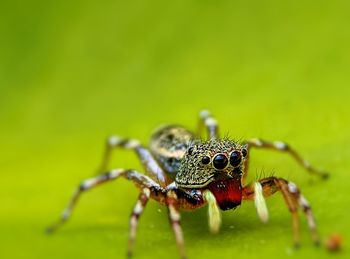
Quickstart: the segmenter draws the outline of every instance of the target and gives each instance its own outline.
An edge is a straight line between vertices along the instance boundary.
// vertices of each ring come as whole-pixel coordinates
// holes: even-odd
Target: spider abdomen
[[[176,174],[178,171],[183,157],[185,153],[188,148],[190,143],[194,138],[194,134],[188,130],[180,126],[174,125],[169,125],[158,128],[153,134],[150,141],[149,147],[152,154],[159,163],[166,173],[171,179],[175,179]]]

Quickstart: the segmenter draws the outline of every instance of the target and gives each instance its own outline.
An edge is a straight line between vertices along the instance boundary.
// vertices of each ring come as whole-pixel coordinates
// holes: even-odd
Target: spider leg
[[[176,242],[180,253],[180,257],[183,259],[187,258],[186,255],[185,251],[183,234],[182,229],[180,223],[180,219],[181,217],[178,208],[178,199],[175,190],[171,190],[167,192],[166,203],[166,204],[168,208],[169,218],[173,231],[175,235]]]
[[[142,164],[147,172],[151,177],[153,179],[159,182],[164,185],[168,180],[166,175],[164,171],[159,165],[149,151],[149,150],[142,146],[138,140],[132,139],[121,138],[117,136],[112,136],[107,139],[106,144],[105,150],[101,164],[97,170],[97,174],[99,174],[106,171],[111,158],[112,153],[115,149],[120,148],[134,150],[138,156]]]
[[[260,180],[258,182],[262,189],[262,196],[267,197],[278,191],[281,192],[288,207],[292,215],[293,233],[295,246],[298,247],[300,243],[299,219],[298,217],[297,210],[301,207],[307,219],[307,221],[311,234],[313,240],[316,245],[319,245],[320,241],[317,230],[316,225],[313,214],[311,208],[309,204],[305,198],[300,192],[296,185],[293,183],[281,178],[272,177],[268,177]],[[248,200],[256,200],[258,195],[255,187],[260,186],[255,184],[256,185],[249,185],[243,188],[243,199]],[[257,205],[258,212],[259,214],[259,205]]]
[[[69,219],[76,204],[82,193],[95,187],[101,184],[112,181],[121,176],[135,183],[138,187],[143,188],[151,188],[161,191],[162,187],[148,177],[134,170],[116,169],[90,179],[84,180],[76,190],[67,206],[63,211],[59,220],[48,228],[46,232],[50,233],[54,231],[65,222]]]
[[[219,133],[218,124],[216,120],[208,110],[202,110],[199,114],[198,133],[198,137],[199,135],[200,137],[203,130],[204,125],[205,126],[208,136],[209,139],[215,139],[219,138]]]
[[[129,233],[128,254],[128,258],[131,258],[132,256],[134,246],[136,237],[136,233],[138,224],[139,218],[143,212],[144,209],[150,197],[151,191],[149,188],[144,188],[140,194],[136,204],[133,210],[130,218],[129,227]]]
[[[287,144],[283,142],[279,141],[270,142],[259,139],[253,139],[246,141],[247,147],[248,152],[244,163],[245,173],[243,177],[243,182],[246,178],[248,173],[249,165],[249,152],[251,148],[262,148],[274,150],[288,153],[290,155],[303,167],[311,174],[317,175],[325,179],[329,176],[328,172],[325,172],[314,167],[307,161],[300,156],[298,152],[297,152]]]

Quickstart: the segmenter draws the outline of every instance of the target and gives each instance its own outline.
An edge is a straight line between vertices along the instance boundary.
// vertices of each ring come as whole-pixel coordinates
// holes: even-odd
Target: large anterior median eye
[[[241,153],[238,151],[233,151],[230,156],[230,164],[234,167],[238,166],[241,162]]]
[[[223,169],[227,166],[228,162],[228,158],[223,154],[218,154],[214,157],[213,162],[213,164],[216,169]]]

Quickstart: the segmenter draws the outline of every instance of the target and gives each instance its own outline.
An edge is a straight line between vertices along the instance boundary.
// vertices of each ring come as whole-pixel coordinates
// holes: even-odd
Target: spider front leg
[[[101,175],[86,180],[81,183],[74,193],[73,196],[67,206],[63,211],[59,220],[48,228],[46,232],[50,233],[54,231],[65,222],[69,219],[76,204],[82,193],[95,187],[101,184],[109,182],[121,176],[135,183],[138,187],[145,188],[153,188],[153,190],[162,190],[161,186],[148,177],[134,170],[116,169]]]
[[[145,169],[154,180],[158,181],[162,184],[166,185],[169,181],[169,180],[163,170],[156,161],[148,149],[141,145],[139,141],[135,139],[131,139],[121,138],[117,136],[112,136],[107,139],[106,144],[105,150],[101,164],[98,170],[97,169],[97,174],[99,174],[106,171],[109,163],[111,159],[112,151],[118,148],[122,148],[135,151]]]
[[[202,136],[201,135],[203,129],[203,125],[206,128],[209,140],[210,139],[218,139],[219,137],[219,133],[218,124],[216,120],[208,110],[202,110],[199,114],[198,132],[198,136]]]
[[[253,139],[246,141],[247,153],[247,155],[244,163],[245,173],[242,180],[245,180],[247,176],[249,165],[249,156],[251,148],[255,147],[256,148],[262,148],[274,150],[288,153],[289,154],[303,167],[311,174],[317,175],[325,179],[328,178],[329,174],[328,172],[325,172],[314,167],[307,161],[300,156],[298,152],[297,152],[293,149],[287,144],[283,142],[279,141],[270,142],[259,139]]]
[[[172,227],[175,237],[177,245],[179,249],[181,258],[184,259],[186,258],[186,254],[185,251],[183,234],[182,229],[180,223],[180,219],[181,217],[178,208],[178,199],[175,191],[174,190],[170,190],[167,192],[166,203],[168,210],[170,223]]]
[[[259,216],[263,219],[268,216],[262,214],[267,213],[263,207],[265,206],[263,197],[267,197],[273,194],[278,191],[281,192],[288,207],[292,215],[293,233],[294,243],[297,248],[300,244],[300,239],[299,220],[297,210],[301,207],[307,219],[308,224],[311,234],[313,240],[316,245],[320,245],[320,240],[318,234],[313,214],[310,206],[308,202],[305,198],[300,192],[296,185],[293,183],[281,178],[272,177],[268,177],[260,180],[254,185],[249,185],[243,188],[243,199],[248,200],[255,200]]]

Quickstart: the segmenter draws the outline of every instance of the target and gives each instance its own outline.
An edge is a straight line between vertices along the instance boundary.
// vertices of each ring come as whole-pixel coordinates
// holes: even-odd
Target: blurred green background
[[[87,193],[82,198],[71,221],[53,236],[44,235],[44,228],[57,218],[78,183],[93,174],[101,158],[105,136],[112,134],[137,138],[146,144],[153,129],[163,123],[180,123],[194,130],[200,109],[209,108],[219,121],[222,133],[237,138],[260,137],[271,140],[284,140],[290,143],[315,165],[329,170],[333,174],[328,181],[310,180],[309,176],[287,156],[269,151],[253,151],[250,180],[256,179],[261,173],[277,175],[295,181],[312,204],[323,239],[333,232],[338,232],[349,241],[349,172],[350,140],[349,136],[350,30],[349,1],[206,1],[61,1],[0,1],[0,179],[0,258],[125,258],[129,215],[138,193],[131,183],[120,180]],[[183,214],[183,226],[189,258],[320,258],[329,256],[324,248],[313,248],[305,220],[302,216],[302,250],[293,251],[290,215],[280,195],[276,195],[268,200],[270,220],[266,226],[259,222],[252,203],[245,203],[238,210],[224,212],[222,232],[218,235],[210,235],[207,229],[206,209]],[[140,223],[134,258],[177,258],[178,254],[164,207],[150,201]],[[129,152],[119,151],[115,156],[111,167],[141,168],[135,156]],[[332,258],[348,257],[346,249]]]

